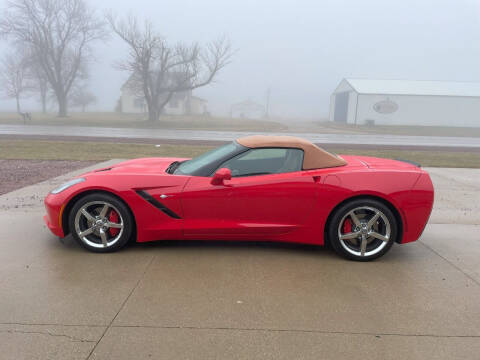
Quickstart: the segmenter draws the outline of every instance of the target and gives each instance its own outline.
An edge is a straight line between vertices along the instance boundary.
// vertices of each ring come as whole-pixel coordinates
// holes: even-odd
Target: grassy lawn
[[[159,147],[149,144],[121,143],[86,142],[47,141],[37,140],[0,140],[0,159],[24,159],[47,160],[96,160],[101,161],[114,158],[123,159],[146,157],[167,157],[171,156],[188,157],[193,157],[211,149],[211,146],[177,145],[163,145]],[[437,151],[382,150],[355,150],[337,147],[333,148],[327,147],[325,149],[341,154],[352,154],[392,158],[399,158],[419,162],[422,166],[437,167],[455,167],[480,168],[480,153]]]
[[[338,154],[353,155],[360,155],[384,158],[410,160],[419,163],[424,167],[441,167],[464,168],[480,168],[480,153],[476,152],[439,151],[424,151],[396,150],[356,150],[341,148],[332,148],[324,147],[328,150]]]
[[[243,119],[236,119],[225,117],[201,116],[162,116],[158,122],[153,123],[146,120],[143,114],[127,114],[111,112],[91,112],[79,113],[71,113],[67,118],[58,118],[53,114],[32,113],[32,121],[28,123],[33,125],[74,126],[91,126],[125,128],[140,128],[171,129],[229,131],[260,131],[281,132],[320,133],[365,134],[419,135],[426,136],[439,136],[480,137],[480,127],[476,128],[420,126],[358,126],[334,123],[325,120],[313,121],[298,121],[294,119],[273,119],[265,120]],[[23,124],[21,118],[15,113],[0,113],[0,124]]]
[[[208,116],[162,116],[159,121],[154,123],[147,121],[143,115],[139,114],[128,114],[109,112],[102,113],[86,112],[84,113],[72,113],[66,118],[59,118],[52,114],[32,113],[32,121],[27,123],[34,125],[73,126],[91,126],[125,128],[186,129],[190,130],[247,131],[279,131],[286,130],[287,126],[274,121],[245,119],[238,119]],[[0,124],[23,124],[21,118],[16,113],[0,113]]]
[[[144,157],[193,157],[212,148],[208,146],[174,145],[161,145],[160,147],[150,144],[120,143],[98,142],[81,142],[59,141],[25,140],[0,140],[0,159],[21,159],[44,160],[95,160],[102,161],[114,158],[121,159],[126,159]]]
[[[311,122],[311,132],[322,132],[322,130],[328,129],[333,131],[363,134],[383,134],[417,136],[442,136],[465,137],[480,137],[480,121],[479,123],[479,127],[474,128],[468,127],[453,127],[431,126],[391,126],[377,125],[373,126],[340,124],[326,121],[320,122]]]

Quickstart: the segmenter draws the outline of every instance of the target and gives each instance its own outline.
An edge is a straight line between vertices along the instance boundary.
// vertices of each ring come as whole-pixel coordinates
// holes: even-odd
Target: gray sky
[[[151,0],[88,0],[102,13],[104,9],[112,9],[119,15],[130,13],[151,19],[162,34],[172,42],[179,40],[206,42],[223,34],[228,36],[237,52],[232,63],[220,74],[216,83],[194,93],[209,100],[209,107],[214,114],[227,113],[230,104],[249,98],[264,103],[267,88],[271,88],[272,113],[277,116],[311,118],[326,117],[328,113],[329,96],[341,79],[345,77],[428,80],[480,81],[480,1],[470,0],[322,0],[177,0],[173,1]],[[124,56],[127,48],[117,39],[113,37],[108,43],[96,45],[95,58],[91,66],[91,88],[100,100],[95,109],[112,111],[120,94],[120,87],[128,75],[112,68],[113,63]],[[14,109],[14,102],[0,99],[0,109]],[[33,110],[39,105],[30,99],[24,107]],[[0,49],[2,53],[8,48],[2,43]],[[6,1],[0,0],[2,9]]]

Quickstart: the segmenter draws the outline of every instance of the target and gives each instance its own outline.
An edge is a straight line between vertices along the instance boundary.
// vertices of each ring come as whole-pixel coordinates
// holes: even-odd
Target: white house
[[[230,116],[234,118],[238,118],[259,119],[265,117],[266,113],[265,106],[257,103],[250,99],[231,105]]]
[[[332,94],[330,102],[330,121],[350,124],[405,125],[440,126],[480,127],[480,83],[474,82],[417,81],[403,80],[343,79]]]
[[[207,100],[194,96],[191,91],[174,93],[170,100],[165,106],[163,110],[164,114],[169,115],[202,115],[208,113],[207,104]],[[147,109],[146,102],[143,96],[139,95],[139,93],[133,90],[129,83],[130,79],[121,88],[120,108],[122,113],[146,113]]]

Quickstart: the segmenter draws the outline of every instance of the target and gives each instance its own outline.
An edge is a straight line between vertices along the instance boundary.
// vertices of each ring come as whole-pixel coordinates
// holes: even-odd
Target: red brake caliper
[[[109,221],[113,223],[118,223],[119,221],[119,216],[116,211],[112,209],[110,212],[109,217]],[[119,233],[120,229],[116,228],[111,228],[110,227],[109,232],[112,237],[114,237]]]
[[[345,220],[343,226],[343,233],[346,234],[352,232],[352,224],[350,219],[348,218],[346,219]]]

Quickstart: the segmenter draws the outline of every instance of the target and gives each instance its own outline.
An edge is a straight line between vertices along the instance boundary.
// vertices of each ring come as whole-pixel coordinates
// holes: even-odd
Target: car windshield
[[[230,155],[234,155],[238,152],[239,146],[237,143],[233,142],[210,151],[190,160],[181,163],[175,171],[174,174],[185,175],[193,175],[199,170],[217,161],[222,160],[229,157]]]

